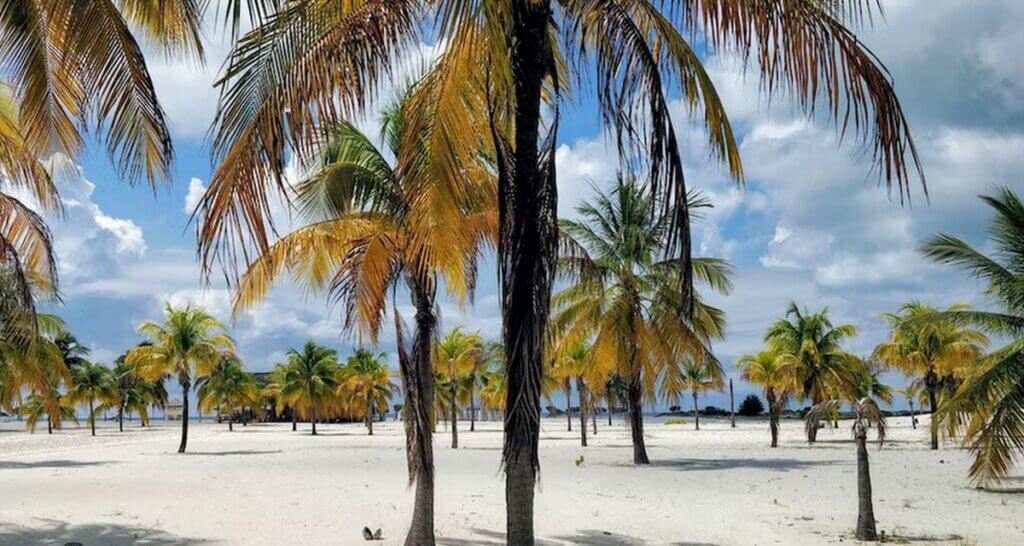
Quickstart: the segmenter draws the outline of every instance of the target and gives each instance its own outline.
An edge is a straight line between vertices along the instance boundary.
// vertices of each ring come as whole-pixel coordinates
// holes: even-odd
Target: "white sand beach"
[[[229,433],[225,425],[193,423],[187,455],[177,455],[178,423],[157,422],[152,429],[140,429],[135,421],[121,434],[113,422],[103,423],[94,439],[84,428],[29,435],[18,422],[4,424],[0,439],[0,478],[6,499],[0,512],[0,544],[231,544],[360,544],[362,527],[383,528],[384,544],[401,544],[412,510],[412,492],[407,488],[401,423],[381,423],[370,438],[360,424],[327,424],[315,438],[304,428],[293,434],[289,424],[251,424]],[[647,426],[652,467],[633,468],[627,431],[618,420],[611,429],[602,421],[588,448],[580,448],[577,433],[566,433],[564,419],[545,419],[541,440],[542,481],[536,507],[536,529],[542,544],[807,545],[849,543],[856,518],[855,452],[846,423],[823,432],[813,448],[803,443],[799,421],[784,421],[780,448],[769,450],[766,423],[742,419],[735,430],[724,420],[702,419],[702,431],[652,420]],[[914,544],[1014,545],[1024,538],[1024,477],[1010,482],[1003,494],[974,490],[965,481],[968,453],[948,445],[935,453],[927,449],[926,429],[911,430],[908,419],[890,419],[889,439],[882,450],[870,449],[876,515],[880,530]],[[499,466],[501,435],[499,423],[483,422],[475,433],[460,429],[461,449],[451,450],[443,425],[435,438],[437,474],[437,535],[443,545],[503,544],[504,492]]]

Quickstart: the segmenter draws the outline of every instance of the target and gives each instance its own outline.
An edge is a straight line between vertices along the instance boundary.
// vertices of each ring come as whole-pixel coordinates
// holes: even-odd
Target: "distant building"
[[[183,406],[181,400],[175,399],[171,399],[167,404],[164,412],[165,420],[181,420],[183,416]]]

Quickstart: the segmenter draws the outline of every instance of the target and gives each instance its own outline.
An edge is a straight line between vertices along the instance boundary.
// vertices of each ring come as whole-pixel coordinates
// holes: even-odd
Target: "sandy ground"
[[[398,423],[379,424],[372,438],[358,424],[324,425],[315,438],[303,426],[294,434],[287,423],[251,425],[229,433],[225,426],[205,423],[192,426],[188,455],[176,455],[179,424],[169,423],[118,433],[114,423],[105,423],[94,439],[85,428],[30,435],[17,422],[0,425],[0,544],[207,544],[360,544],[363,525],[383,528],[384,544],[401,544],[412,507],[412,491],[407,489],[402,431]],[[823,432],[813,448],[801,442],[800,422],[784,422],[781,448],[770,450],[765,421],[741,421],[735,430],[722,420],[702,420],[702,430],[650,420],[647,427],[652,467],[633,468],[628,431],[619,423],[609,429],[603,421],[589,448],[580,448],[577,433],[566,433],[564,419],[545,419],[541,442],[542,481],[536,504],[536,529],[542,544],[816,545],[849,542],[856,516],[855,455],[847,424]],[[891,419],[890,439],[881,451],[870,449],[876,516],[884,532],[918,544],[1024,545],[1024,478],[1013,479],[1001,493],[972,490],[965,481],[968,453],[948,446],[937,452],[927,450],[925,429],[911,430],[907,419]],[[477,432],[460,431],[461,450],[452,450],[443,426],[435,438],[437,465],[437,531],[440,545],[503,544],[504,496],[499,466],[501,435],[498,423],[479,423]]]

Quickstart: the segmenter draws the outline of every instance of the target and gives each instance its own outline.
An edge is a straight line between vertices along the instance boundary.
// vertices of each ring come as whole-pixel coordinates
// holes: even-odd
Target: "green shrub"
[[[751,394],[744,398],[739,407],[737,413],[742,416],[756,416],[760,415],[764,412],[765,408],[759,397],[754,394]]]
[[[676,418],[671,418],[667,419],[664,423],[666,425],[683,425],[687,424],[686,420],[682,418],[674,417]]]

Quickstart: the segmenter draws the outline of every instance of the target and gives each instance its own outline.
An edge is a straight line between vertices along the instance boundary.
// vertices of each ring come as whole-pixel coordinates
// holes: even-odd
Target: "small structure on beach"
[[[171,399],[167,404],[164,412],[165,420],[172,421],[181,420],[183,416],[183,406],[181,400],[175,399]]]

